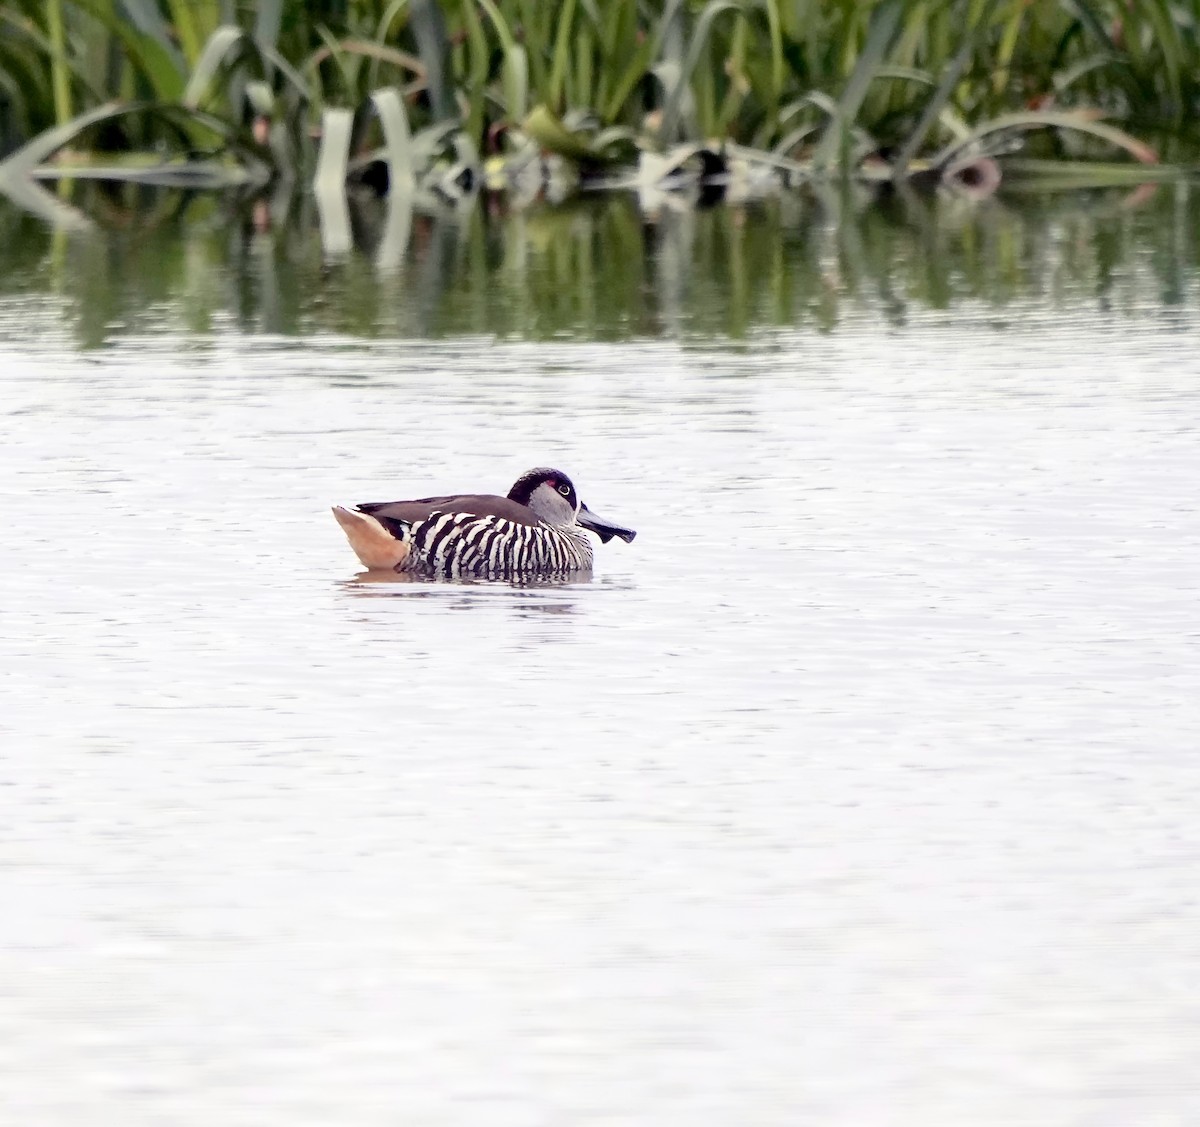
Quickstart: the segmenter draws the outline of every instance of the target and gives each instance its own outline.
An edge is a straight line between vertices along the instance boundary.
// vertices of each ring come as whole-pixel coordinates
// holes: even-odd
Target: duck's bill
[[[632,541],[636,535],[635,531],[608,520],[591,511],[586,505],[581,504],[577,519],[579,524],[598,535],[602,543],[606,543],[615,536],[620,538],[627,543]]]

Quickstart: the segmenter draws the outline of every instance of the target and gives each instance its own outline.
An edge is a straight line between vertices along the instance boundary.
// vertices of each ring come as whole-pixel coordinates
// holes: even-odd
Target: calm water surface
[[[475,334],[428,339],[256,333],[223,320],[196,334],[165,323],[109,328],[101,347],[79,350],[61,295],[12,293],[0,305],[0,686],[0,1105],[6,1122],[46,1125],[495,1125],[1186,1125],[1200,1118],[1200,513],[1200,374],[1193,307],[1110,309],[1088,296],[1062,315],[1042,297],[913,313],[901,327],[849,309],[831,334],[764,324],[741,338],[522,341]],[[546,462],[569,471],[589,505],[640,530],[636,542],[600,547],[592,582],[551,588],[360,583],[329,503],[507,487],[521,470]]]

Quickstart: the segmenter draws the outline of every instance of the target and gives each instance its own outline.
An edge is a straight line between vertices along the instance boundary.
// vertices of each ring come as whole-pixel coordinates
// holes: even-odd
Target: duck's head
[[[602,543],[606,543],[615,536],[630,543],[636,535],[635,531],[610,521],[593,512],[579,500],[575,487],[567,475],[558,470],[547,468],[535,468],[522,475],[508,493],[508,498],[527,507],[541,520],[551,525],[566,526],[576,523],[598,535]]]

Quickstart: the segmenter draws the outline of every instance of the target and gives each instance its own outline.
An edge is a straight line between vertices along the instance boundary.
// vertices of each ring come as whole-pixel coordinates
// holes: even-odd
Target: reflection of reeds
[[[316,184],[335,223],[345,209],[332,195],[360,176],[444,195],[472,189],[485,176],[525,196],[610,180],[619,168],[650,198],[701,181],[703,190],[742,199],[804,178],[936,178],[950,163],[991,158],[1035,126],[1060,139],[1039,156],[1086,158],[1115,146],[1138,161],[1154,155],[1096,115],[1170,124],[1194,116],[1200,91],[1200,52],[1194,5],[1157,0],[1095,0],[1070,4],[1031,4],[1024,0],[822,0],[804,4],[770,0],[569,0],[558,5],[521,0],[260,0],[235,6],[211,0],[0,0],[0,152],[33,143],[0,166],[0,188],[57,222],[65,210],[38,198],[30,175],[65,177],[82,161],[116,179],[191,178],[206,184],[275,181]],[[151,169],[130,152],[155,153]],[[332,229],[335,258],[345,232]]]
[[[180,213],[181,195],[162,189],[136,198],[93,184],[80,201],[128,229],[65,244],[53,278],[49,230],[0,205],[0,242],[7,257],[0,284],[55,290],[81,344],[101,343],[114,323],[136,330],[150,322],[201,335],[230,321],[249,332],[412,338],[465,334],[536,339],[732,338],[784,326],[827,332],[856,317],[899,326],[930,311],[970,309],[975,316],[1103,302],[1113,309],[1185,301],[1193,291],[1200,220],[1182,185],[1162,185],[1152,194],[1129,189],[1067,195],[1046,193],[978,206],[963,198],[857,188],[797,193],[757,204],[701,210],[669,207],[649,223],[631,195],[604,195],[558,207],[538,206],[509,214],[482,205],[421,207],[399,196],[353,198],[348,211],[347,244],[339,261],[330,262],[311,198],[264,225],[253,207],[226,209],[217,196],[198,196]]]

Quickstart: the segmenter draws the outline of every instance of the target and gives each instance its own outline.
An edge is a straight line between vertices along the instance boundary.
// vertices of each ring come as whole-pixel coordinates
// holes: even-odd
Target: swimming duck
[[[615,537],[631,543],[636,532],[597,515],[579,500],[574,484],[566,474],[553,468],[535,468],[521,475],[506,496],[465,494],[396,502],[359,504],[352,510],[336,505],[332,511],[360,561],[369,569],[419,573],[447,577],[492,577],[589,572],[593,561],[592,545],[584,530],[594,532],[604,544]]]

